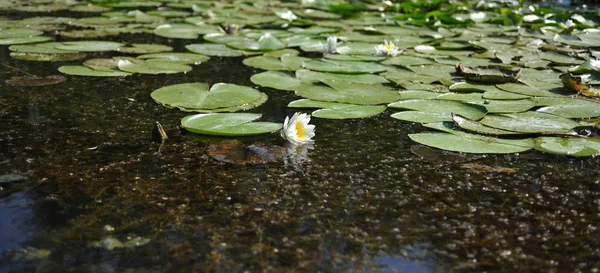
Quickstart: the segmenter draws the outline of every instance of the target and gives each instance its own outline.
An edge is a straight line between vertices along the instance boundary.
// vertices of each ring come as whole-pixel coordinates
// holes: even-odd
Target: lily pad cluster
[[[92,41],[46,42],[11,46],[11,57],[29,60],[61,61],[86,59],[82,65],[59,67],[61,72],[73,75],[100,76],[125,76],[133,73],[150,74],[187,72],[195,64],[208,60],[207,56],[224,57],[244,57],[243,64],[262,70],[251,77],[252,82],[265,88],[294,92],[299,99],[288,104],[292,108],[315,109],[312,113],[314,117],[334,119],[363,118],[380,114],[391,108],[393,118],[411,122],[418,122],[434,128],[455,131],[487,139],[520,140],[518,146],[559,153],[591,155],[598,128],[593,119],[599,117],[596,85],[598,80],[594,67],[600,54],[594,50],[600,42],[596,23],[570,11],[554,11],[534,5],[524,8],[511,6],[509,2],[493,1],[489,3],[403,2],[388,1],[373,3],[316,0],[296,2],[232,1],[95,1],[91,4],[75,1],[45,2],[41,5],[23,3],[0,7],[0,9],[36,12],[62,10],[93,13],[81,18],[59,17],[38,17],[0,21],[1,36],[8,39],[28,36],[21,26],[28,26],[29,36],[38,37],[49,30],[64,38],[94,37]],[[158,103],[186,111],[209,112],[228,112],[249,109],[262,103],[267,97],[251,92],[234,91],[227,101],[219,99],[220,92],[199,83],[155,90],[152,96]],[[175,52],[167,45],[131,44],[103,41],[100,36],[141,33],[184,41],[187,52]],[[467,149],[428,143],[430,137],[410,136],[418,142],[448,150],[473,152]],[[565,147],[584,146],[585,153],[557,149],[559,143]],[[88,59],[88,53],[110,52],[105,58]],[[394,54],[381,54],[381,49],[390,47]],[[115,52],[128,55],[114,57]],[[595,14],[579,11],[586,16]],[[135,57],[130,54],[146,54]]]

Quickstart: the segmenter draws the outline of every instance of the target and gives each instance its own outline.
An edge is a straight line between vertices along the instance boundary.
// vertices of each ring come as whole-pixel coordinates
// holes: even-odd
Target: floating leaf
[[[186,72],[192,70],[192,67],[185,64],[175,62],[163,61],[148,61],[134,62],[126,60],[122,60],[118,62],[118,67],[120,70],[132,73],[151,74],[169,74]]]
[[[254,83],[261,86],[275,89],[280,90],[289,91],[293,91],[301,82],[288,72],[276,71],[268,71],[253,75],[250,80]]]
[[[296,70],[296,76],[300,81],[311,82],[318,82],[322,80],[337,80],[341,81],[368,84],[377,84],[388,83],[388,80],[383,77],[378,75],[364,74],[353,75],[343,74],[329,73],[319,72],[307,70]]]
[[[288,107],[293,108],[321,108],[323,109],[312,112],[312,116],[319,118],[332,119],[345,119],[364,118],[376,115],[381,113],[386,110],[386,106],[378,105],[359,105],[339,103],[329,102],[315,101],[307,99],[299,99],[288,104]]]
[[[208,84],[202,83],[186,83],[166,86],[153,91],[150,96],[159,103],[169,108],[178,108],[187,111],[209,111],[213,110],[217,112],[225,108],[242,106],[247,105],[253,105],[253,103],[261,101],[264,94],[255,89],[248,87],[239,85],[222,83],[214,84],[209,91]]]
[[[208,114],[198,114],[184,117],[181,121],[181,127],[191,132],[208,135],[235,136],[244,136],[268,133],[281,129],[282,124],[269,122],[251,122],[260,118],[262,114],[240,113],[210,113]]]
[[[560,78],[563,83],[564,87],[573,92],[580,93],[587,96],[594,97],[600,97],[600,90],[594,86],[587,86],[581,82],[582,78],[574,76],[569,73],[560,74]]]
[[[116,42],[106,41],[72,41],[66,42],[57,43],[54,47],[61,50],[64,50],[80,52],[94,52],[115,51],[119,48],[124,46],[124,44]]]
[[[550,114],[538,112],[523,112],[525,113],[520,113],[496,115],[486,115],[483,119],[479,120],[481,124],[492,127],[516,132],[529,133],[567,133],[572,129],[580,125],[579,123],[569,119]]]
[[[424,145],[446,150],[458,152],[473,153],[479,154],[488,153],[503,154],[523,152],[532,149],[534,145],[532,139],[520,139],[518,140],[497,138],[459,132],[453,134],[437,132],[426,132],[428,133],[409,134],[409,136],[412,140]]]
[[[227,46],[237,49],[245,50],[250,51],[262,51],[264,52],[269,51],[273,51],[285,48],[286,44],[282,42],[275,36],[267,32],[257,40],[247,38],[245,39],[240,39],[232,41],[227,43]]]
[[[186,49],[193,52],[210,56],[229,57],[235,57],[242,56],[243,52],[239,50],[233,49],[225,45],[221,44],[189,44],[191,45],[186,45]]]
[[[173,48],[169,46],[158,44],[132,44],[127,46],[121,47],[120,47],[116,50],[123,53],[138,54],[144,54],[153,53],[164,52],[168,52],[173,50]]]
[[[547,97],[562,97],[562,95],[540,90],[529,86],[524,84],[514,83],[503,83],[505,84],[500,84],[496,85],[499,89],[510,92],[514,93],[528,96]]]
[[[567,97],[565,98],[558,98],[539,97],[530,99],[539,106],[545,106],[535,110],[538,112],[548,113],[560,116],[566,118],[588,118],[600,116],[600,103],[588,100],[579,99]]]
[[[10,56],[15,59],[33,61],[47,61],[51,62],[68,61],[72,61],[79,60],[87,58],[88,55],[83,53],[77,53],[55,54],[36,53],[26,52],[10,52]]]
[[[52,38],[51,37],[43,36],[33,36],[31,37],[24,37],[4,38],[0,38],[0,45],[7,45],[26,44],[37,43],[44,42],[52,40]]]
[[[469,67],[460,63],[456,65],[456,71],[463,76],[469,80],[480,82],[493,83],[497,83],[516,82],[520,76],[521,72],[521,69],[514,71],[505,69],[498,67]]]
[[[280,161],[287,153],[287,149],[283,147],[261,143],[257,143],[247,146],[236,140],[228,140],[210,144],[207,150],[209,156],[217,161],[239,165],[254,164],[262,164]]]
[[[578,138],[556,137],[539,137],[534,140],[536,140],[536,144],[535,149],[541,151],[554,154],[564,155],[579,156],[583,157],[600,155],[600,138]]]
[[[373,104],[379,104],[388,103],[399,100],[399,93],[381,85],[373,84],[366,84],[346,82],[337,80],[330,80],[324,79],[321,81],[329,86],[325,86],[306,84],[302,84],[296,87],[296,95],[319,101],[329,101],[362,105]]]
[[[8,84],[14,86],[42,86],[51,85],[63,82],[67,80],[67,78],[63,76],[59,75],[52,75],[48,76],[29,76],[11,77],[11,79],[4,81]]]
[[[473,120],[478,120],[485,116],[486,112],[486,108],[482,106],[455,101],[431,100],[404,100],[389,104],[388,107],[392,108],[401,109],[413,110],[429,114],[432,116],[439,117],[436,121],[452,121],[452,114],[458,114]],[[405,115],[400,112],[391,116],[396,118]],[[429,120],[427,121],[414,121],[417,122],[434,122]]]
[[[316,71],[336,73],[355,74],[362,74],[382,72],[388,70],[388,68],[382,65],[374,63],[366,62],[349,62],[331,61],[327,60],[323,61],[315,60],[311,60],[303,63],[303,67],[307,69]]]
[[[180,63],[183,64],[199,64],[207,61],[211,58],[205,55],[191,53],[155,53],[151,54],[146,54],[136,57],[140,59],[145,59],[149,61],[160,60]]]
[[[487,126],[469,119],[467,119],[459,115],[452,115],[452,121],[459,127],[466,130],[475,132],[480,134],[491,135],[511,135],[520,134],[517,132],[499,129]]]
[[[70,75],[83,76],[106,77],[119,77],[131,75],[132,74],[127,72],[121,71],[115,71],[117,70],[109,71],[95,70],[85,66],[69,65],[65,65],[58,68],[58,70],[62,73]]]

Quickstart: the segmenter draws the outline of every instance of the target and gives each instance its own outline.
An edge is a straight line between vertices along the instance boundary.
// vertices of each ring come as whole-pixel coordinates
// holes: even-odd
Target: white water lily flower
[[[323,44],[323,53],[330,54],[334,54],[338,52],[337,47],[340,43],[337,42],[337,39],[339,39],[335,36],[331,36],[327,38],[327,42],[324,46]]]
[[[314,136],[315,125],[308,124],[310,121],[310,115],[303,113],[295,113],[291,118],[287,117],[284,122],[282,131],[281,132],[281,136],[295,146],[300,145],[311,143]]]
[[[384,39],[384,44],[377,45],[375,48],[376,50],[376,56],[389,56],[393,57],[400,53],[401,51],[398,46],[396,46],[393,42],[385,40]]]

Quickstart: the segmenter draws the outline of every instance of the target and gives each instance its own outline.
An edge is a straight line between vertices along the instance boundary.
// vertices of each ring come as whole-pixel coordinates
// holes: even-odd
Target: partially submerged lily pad
[[[286,150],[284,147],[268,144],[260,143],[256,143],[247,146],[236,140],[226,140],[208,145],[207,153],[210,157],[218,161],[228,163],[239,165],[254,164],[262,164],[280,161],[286,154]]]
[[[600,155],[600,138],[579,138],[557,137],[538,137],[536,140],[536,144],[535,148],[538,150],[549,153],[563,155],[567,155],[584,157],[591,156],[596,156]]]
[[[469,80],[480,82],[491,83],[499,83],[514,82],[518,81],[521,73],[521,69],[514,71],[498,67],[469,67],[459,62],[456,66],[456,70],[459,74],[463,76]]]
[[[66,77],[59,75],[50,75],[48,76],[21,76],[11,77],[11,79],[4,81],[8,84],[14,86],[43,86],[57,84],[66,81],[67,79]]]

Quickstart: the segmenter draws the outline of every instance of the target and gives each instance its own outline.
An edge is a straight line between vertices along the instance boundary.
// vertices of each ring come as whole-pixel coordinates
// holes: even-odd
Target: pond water
[[[244,66],[241,58],[213,58],[187,73],[103,78],[69,76],[64,83],[40,87],[14,87],[4,83],[0,91],[0,119],[4,125],[0,137],[0,174],[24,174],[26,181],[0,184],[0,272],[424,272],[597,272],[600,268],[600,158],[580,158],[550,155],[535,151],[505,155],[470,155],[442,151],[415,144],[406,134],[426,131],[421,125],[390,118],[391,110],[367,119],[341,120],[312,119],[316,127],[315,145],[289,160],[257,165],[233,165],[213,160],[205,153],[209,144],[222,138],[204,138],[180,132],[178,125],[186,113],[158,105],[150,96],[151,91],[166,85],[189,82],[226,83],[255,86],[248,78],[259,70]],[[292,93],[259,88],[269,96],[268,102],[248,112],[262,113],[264,121],[281,122],[295,111],[286,105],[298,98]],[[7,46],[1,46],[0,63],[41,76],[56,74],[61,63],[28,62],[9,58]],[[277,132],[253,137],[237,138],[247,145],[256,143],[285,144]],[[125,37],[149,43],[168,44],[183,52],[184,42],[147,35]],[[170,135],[159,155],[159,144],[151,141],[154,122],[159,121]],[[0,70],[1,82],[21,73],[9,68]]]

